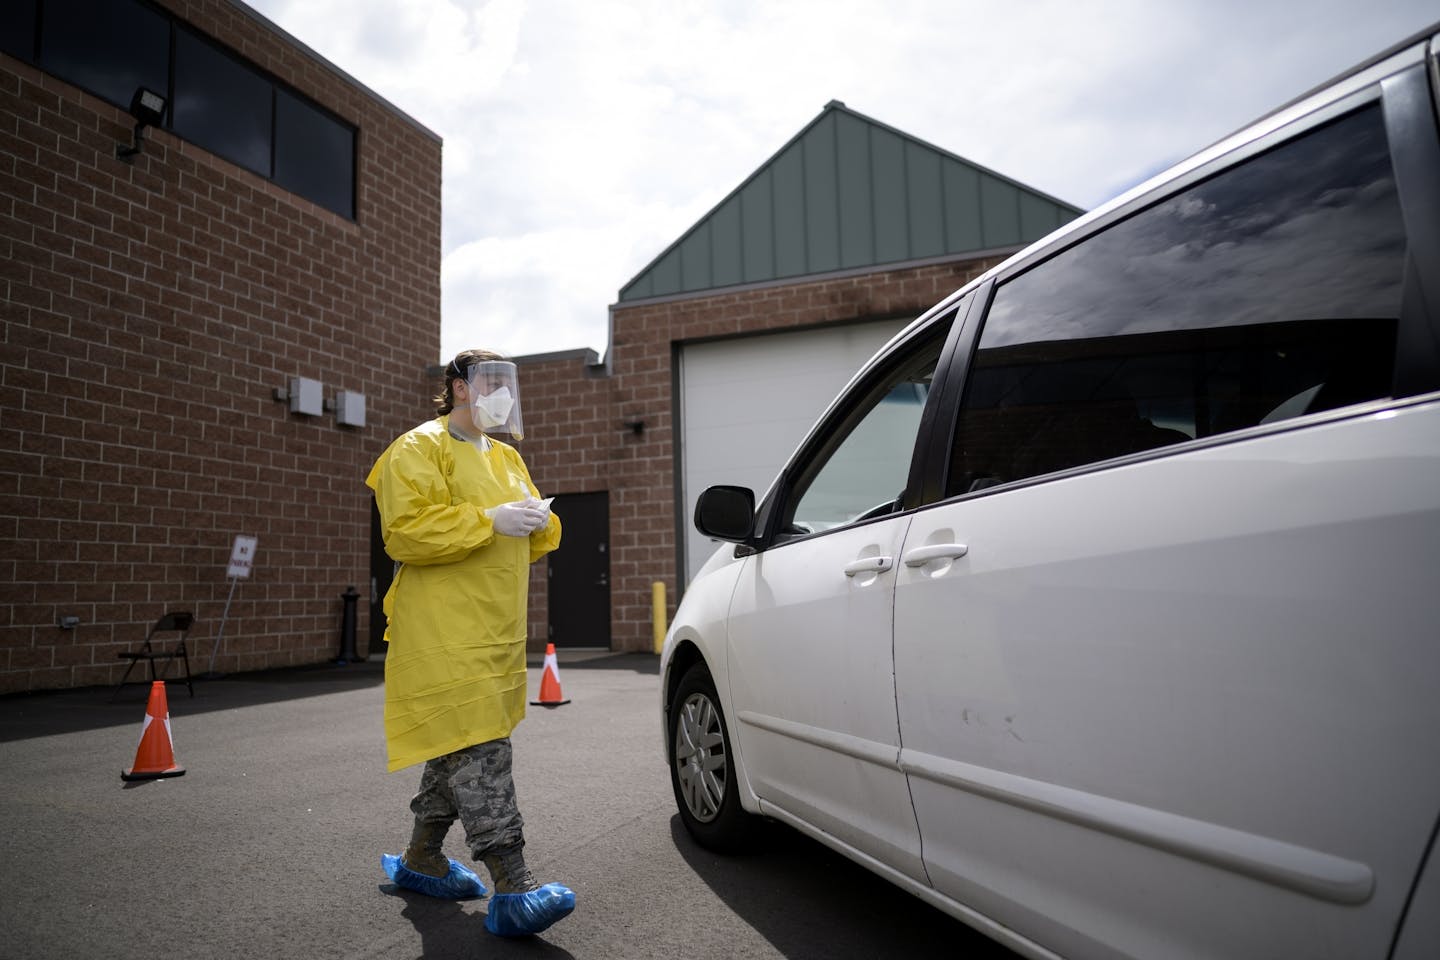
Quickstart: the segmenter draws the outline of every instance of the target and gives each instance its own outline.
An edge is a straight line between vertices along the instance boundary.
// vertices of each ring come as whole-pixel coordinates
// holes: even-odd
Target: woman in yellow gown
[[[386,551],[398,568],[386,597],[385,726],[390,771],[424,762],[419,791],[410,804],[416,819],[409,847],[401,857],[383,856],[382,863],[396,885],[443,897],[484,895],[484,887],[472,871],[441,853],[442,838],[459,818],[475,860],[486,863],[496,890],[485,922],[493,934],[535,934],[573,910],[574,894],[561,884],[538,885],[524,864],[523,822],[514,795],[509,735],[525,714],[528,565],[560,545],[561,524],[537,491],[518,452],[489,434],[523,436],[515,365],[492,352],[462,351],[447,365],[445,394],[437,398],[439,416],[399,436],[377,460],[365,482],[375,493]]]

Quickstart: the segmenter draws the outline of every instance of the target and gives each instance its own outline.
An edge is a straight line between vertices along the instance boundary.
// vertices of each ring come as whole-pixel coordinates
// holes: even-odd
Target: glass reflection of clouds
[[[1150,207],[1092,236],[998,288],[967,382],[946,489],[953,495],[1388,396],[1391,389],[1403,280],[1404,232],[1378,107],[1367,107]]]
[[[982,339],[981,349],[1029,342],[1270,322],[1307,317],[1394,317],[1399,313],[1403,236],[1382,121],[1377,107],[1357,112],[1144,211],[1017,278],[999,291]]]
[[[173,111],[173,124],[175,132],[264,176],[271,175],[272,94],[269,82],[191,31],[177,30],[175,64],[175,97]]]

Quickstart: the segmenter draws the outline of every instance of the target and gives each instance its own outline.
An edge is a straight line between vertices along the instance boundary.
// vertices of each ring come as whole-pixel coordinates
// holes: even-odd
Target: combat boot
[[[521,843],[506,849],[485,854],[482,858],[490,872],[495,889],[486,914],[485,925],[487,930],[496,935],[508,937],[528,936],[541,932],[573,911],[575,906],[575,894],[569,888],[557,883],[538,884],[526,866]]]
[[[538,889],[540,885],[534,878],[526,865],[523,853],[523,845],[516,845],[505,849],[484,854],[482,858],[491,875],[495,893],[525,893]]]
[[[402,862],[405,867],[413,872],[436,878],[445,878],[450,870],[450,862],[442,851],[443,840],[449,828],[449,824],[432,823],[416,819],[409,846],[402,856]]]

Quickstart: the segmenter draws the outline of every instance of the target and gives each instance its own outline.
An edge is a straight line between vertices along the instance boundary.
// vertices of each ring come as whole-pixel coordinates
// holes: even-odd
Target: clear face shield
[[[471,395],[470,412],[475,425],[486,433],[505,433],[518,440],[524,436],[518,393],[517,366],[510,361],[478,361],[470,365],[466,372],[466,381]]]

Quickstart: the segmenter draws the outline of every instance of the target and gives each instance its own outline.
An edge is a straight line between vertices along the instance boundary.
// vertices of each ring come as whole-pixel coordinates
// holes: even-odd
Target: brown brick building
[[[609,376],[583,353],[522,359],[522,392],[529,435],[522,447],[533,476],[545,493],[562,493],[555,506],[566,525],[565,552],[594,549],[572,535],[573,494],[596,494],[608,501],[610,616],[608,642],[602,641],[604,625],[594,624],[573,639],[550,636],[558,642],[634,651],[652,649],[652,584],[665,583],[667,622],[678,598],[679,544],[689,519],[676,497],[676,422],[673,386],[676,356],[687,342],[895,318],[911,318],[998,260],[984,258],[841,278],[614,309]],[[557,607],[575,602],[571,596],[549,597],[544,570],[536,570],[531,579],[531,637],[547,638],[535,629],[559,617]]]
[[[116,653],[136,647],[165,610],[194,610],[190,665],[226,672],[326,660],[339,652],[340,596],[351,585],[368,594],[370,504],[363,473],[391,438],[428,415],[440,323],[441,142],[435,136],[241,3],[221,0],[10,0],[0,15],[0,459],[0,692],[116,682],[123,666]],[[227,561],[237,534],[259,539],[254,572],[236,587],[218,654],[214,643],[229,591]],[[116,156],[132,142],[131,93],[141,85],[167,99],[161,122],[145,130],[138,156]],[[288,391],[293,377],[308,380],[316,413],[295,413],[275,392]],[[339,391],[347,391],[345,418],[364,425],[342,425],[333,405]],[[361,602],[360,651],[366,648],[366,603]]]
[[[113,683],[150,625],[166,610],[194,610],[190,665],[227,672],[326,661],[340,653],[341,593],[358,588],[358,652],[367,653],[383,628],[377,605],[390,577],[362,476],[392,438],[430,415],[438,384],[441,144],[437,137],[236,0],[19,0],[0,11],[0,310],[5,326],[0,381],[0,692]],[[532,570],[530,643],[650,650],[653,584],[666,586],[668,616],[707,546],[689,529],[689,506],[704,483],[741,480],[763,488],[801,430],[877,343],[958,285],[1079,211],[834,104],[620,291],[604,364],[589,350],[521,358],[526,462],[566,523],[563,548]],[[751,378],[771,392],[741,444],[722,436],[733,416],[712,398],[738,395],[726,372],[757,370],[783,356],[782,373]],[[237,583],[226,572],[236,536],[258,539],[254,573]],[[142,87],[165,102],[137,145],[132,95]]]
[[[627,285],[611,309],[611,339],[603,367],[589,351],[520,358],[527,436],[522,448],[534,477],[566,524],[565,541],[546,569],[531,575],[531,641],[636,651],[652,648],[652,585],[665,584],[667,622],[685,582],[710,548],[691,528],[694,497],[709,483],[744,482],[762,492],[806,428],[865,357],[908,321],[1010,253],[1074,217],[1081,211],[834,103]],[[726,432],[746,415],[752,418],[743,430]],[[811,375],[828,362],[828,377]]]

